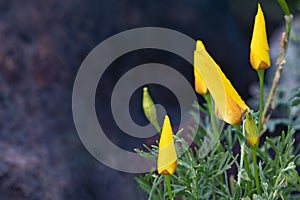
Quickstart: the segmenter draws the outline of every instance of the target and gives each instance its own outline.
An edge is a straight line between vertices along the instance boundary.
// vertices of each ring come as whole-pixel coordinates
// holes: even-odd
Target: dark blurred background
[[[105,166],[92,157],[86,150],[79,139],[73,122],[71,106],[72,87],[78,69],[82,61],[95,46],[112,35],[132,28],[152,26],[168,28],[181,32],[195,39],[200,39],[204,41],[209,52],[220,65],[238,91],[244,99],[250,99],[249,86],[258,79],[249,64],[249,48],[253,22],[257,7],[257,1],[221,0],[210,1],[206,0],[168,0],[164,1],[114,0],[101,1],[93,0],[67,0],[63,1],[53,0],[0,0],[0,171],[0,199],[86,199],[146,199],[135,183],[134,175],[116,171]],[[97,109],[100,122],[110,134],[110,139],[124,148],[132,149],[146,142],[128,137],[115,127],[110,111],[103,108],[110,107],[110,96],[114,85],[124,72],[137,65],[150,62],[158,62],[172,66],[183,74],[193,86],[193,67],[176,56],[166,52],[141,50],[121,57],[105,74],[99,86],[106,96],[97,96]],[[276,0],[260,1],[265,14],[269,38],[274,31],[284,23],[283,14]],[[177,103],[171,101],[170,95],[161,95],[164,88],[150,86],[154,99],[169,108],[176,119]],[[147,123],[141,111],[141,91],[137,91],[133,99],[131,108],[134,118],[141,123]],[[300,2],[296,0],[289,0],[293,13],[297,14],[300,10]]]

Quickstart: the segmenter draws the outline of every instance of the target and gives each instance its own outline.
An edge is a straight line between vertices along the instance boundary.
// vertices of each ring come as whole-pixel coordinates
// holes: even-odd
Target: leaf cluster
[[[195,200],[206,199],[268,199],[272,200],[279,199],[300,199],[300,177],[296,169],[300,164],[300,160],[299,156],[300,148],[295,146],[295,131],[291,129],[278,136],[266,139],[257,151],[257,156],[259,164],[259,179],[262,191],[262,194],[256,194],[250,149],[247,145],[245,149],[246,154],[245,157],[244,168],[241,169],[237,160],[239,159],[239,143],[245,141],[238,127],[229,125],[224,129],[222,123],[218,121],[220,137],[217,141],[212,132],[206,105],[202,106],[195,104],[194,108],[199,109],[201,113],[201,117],[191,113],[194,120],[200,120],[200,127],[191,127],[186,128],[191,132],[191,138],[195,138],[191,146],[180,136],[184,130],[179,130],[174,136],[177,153],[179,155],[176,173],[171,178],[171,185],[174,198],[181,197],[178,199],[191,199]],[[169,199],[164,181],[163,176],[158,175],[154,168],[152,171],[144,175],[137,177],[136,180],[141,189],[146,192],[151,200]],[[152,160],[156,160],[158,153],[158,143],[150,147],[144,146],[148,151],[135,150],[142,156]],[[237,183],[237,178],[238,170],[241,170],[241,182],[239,186]]]

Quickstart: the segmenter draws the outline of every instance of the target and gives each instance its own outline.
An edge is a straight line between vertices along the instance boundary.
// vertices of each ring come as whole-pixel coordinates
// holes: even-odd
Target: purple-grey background
[[[258,80],[249,63],[249,47],[253,21],[257,7],[255,1],[221,0],[210,1],[206,0],[164,1],[113,0],[109,1],[85,0],[48,1],[42,0],[0,0],[0,166],[0,199],[144,199],[144,195],[139,189],[133,179],[135,175],[118,172],[103,165],[96,160],[85,150],[78,137],[72,120],[71,99],[73,82],[78,69],[85,56],[98,44],[112,35],[132,28],[152,26],[162,27],[176,30],[196,39],[204,40],[209,52],[221,66],[241,95],[246,99],[250,97],[248,90],[251,83]],[[125,55],[113,63],[99,84],[99,89],[107,95],[96,97],[99,120],[109,134],[109,138],[117,145],[129,150],[148,142],[153,142],[154,138],[147,140],[135,139],[124,134],[114,125],[109,108],[112,87],[124,72],[137,65],[152,62],[157,62],[172,66],[185,76],[193,85],[193,68],[183,60],[167,52],[144,50]],[[164,106],[174,120],[174,126],[178,121],[178,103],[167,89],[159,86],[151,85],[153,98]],[[266,18],[269,37],[283,21],[283,14],[276,0],[261,2]],[[132,99],[130,108],[134,120],[141,124],[145,124],[146,120],[141,111],[141,91],[137,91]],[[295,0],[290,2],[294,12],[299,12],[299,3]]]

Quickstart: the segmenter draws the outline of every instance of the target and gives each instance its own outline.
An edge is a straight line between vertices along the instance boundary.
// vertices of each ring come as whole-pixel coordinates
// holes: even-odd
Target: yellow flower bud
[[[144,113],[146,117],[149,121],[151,123],[159,130],[160,129],[157,120],[157,114],[156,110],[155,105],[148,91],[148,89],[149,88],[145,87],[143,89],[143,96],[142,105]]]
[[[250,113],[246,114],[245,129],[246,133],[245,138],[246,136],[246,140],[248,144],[248,145],[252,147],[258,145],[260,137],[260,136],[259,132],[252,115],[253,114]]]
[[[197,67],[194,67],[194,71],[195,85],[195,89],[198,94],[203,95],[207,94],[208,93],[208,89],[200,73],[197,69]],[[197,41],[197,45],[202,45],[204,49],[205,48],[201,42],[199,41]],[[194,57],[194,65],[198,62],[195,59],[195,55]]]
[[[197,41],[196,51],[194,53],[194,68],[195,66],[202,77],[206,86],[207,86],[208,90],[213,98],[215,103],[215,107],[216,115],[222,120],[228,123],[233,125],[240,124],[242,120],[242,115],[244,111],[249,111],[249,108],[241,98],[230,82],[222,71],[218,65],[211,57],[207,52],[202,42],[201,41]]]
[[[208,92],[208,90],[201,75],[197,70],[197,68],[194,68],[195,85],[195,89],[198,94],[203,95],[207,94]]]
[[[158,170],[158,174],[168,175],[172,175],[176,171],[177,165],[177,156],[173,139],[173,135],[170,120],[167,114],[165,117],[160,140],[159,145],[159,150],[157,166]]]
[[[255,70],[261,70],[269,68],[270,66],[269,48],[267,38],[265,21],[263,12],[262,11],[260,4],[258,4],[258,8],[257,13],[255,19],[252,38],[250,48],[250,62],[252,66]]]

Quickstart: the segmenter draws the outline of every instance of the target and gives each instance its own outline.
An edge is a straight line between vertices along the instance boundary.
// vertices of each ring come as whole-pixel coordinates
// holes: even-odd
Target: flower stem
[[[240,150],[241,152],[240,163],[238,171],[238,179],[237,183],[240,187],[242,173],[243,167],[244,158],[245,150],[245,139],[244,141],[245,135],[245,120],[243,120],[242,125],[242,132],[243,138],[244,139],[240,140],[240,146],[241,146]]]
[[[290,15],[291,14],[288,6],[285,0],[278,0],[278,2],[280,5],[285,14],[286,15]]]
[[[261,193],[260,190],[259,178],[258,169],[257,163],[256,148],[258,147],[254,146],[252,148],[251,146],[252,154],[253,163],[255,178],[256,185],[256,189],[258,196]]]
[[[216,122],[213,108],[212,99],[210,94],[206,94],[204,95],[203,96],[205,100],[206,100],[209,113],[211,122],[212,129],[213,135],[214,133],[214,138],[217,142],[216,144],[220,143],[219,138],[219,132],[217,127],[217,123]],[[220,174],[219,179],[222,184],[224,181],[224,174]],[[222,150],[221,144],[216,151],[221,152]]]
[[[159,127],[157,120],[156,122],[152,122],[152,124],[155,128],[156,130],[159,134],[160,136],[161,134],[161,130],[160,125]]]
[[[209,113],[212,127],[212,130],[216,140],[217,139],[219,138],[219,135],[215,119],[214,114],[213,108],[212,105],[212,100],[210,94],[207,94],[203,95],[203,96],[205,100],[206,100]]]
[[[285,20],[286,28],[285,32],[282,33],[282,37],[280,43],[280,53],[277,59],[276,63],[277,67],[273,80],[271,89],[267,100],[265,106],[263,113],[263,125],[267,122],[271,115],[271,113],[274,108],[274,103],[275,95],[279,80],[280,79],[283,68],[286,61],[286,55],[290,36],[292,20],[293,20],[293,16],[290,12],[289,8],[285,0],[277,0],[285,14]],[[265,131],[263,129],[263,131],[261,134]]]
[[[261,133],[262,127],[263,113],[264,95],[264,70],[258,70],[257,73],[258,73],[260,89],[260,100],[259,113],[258,130],[259,134]],[[256,151],[257,146],[252,146],[251,149],[252,153],[253,165],[255,179],[256,187],[257,194],[260,194],[260,190],[259,179],[257,162]]]
[[[287,38],[289,39],[291,28],[291,23],[292,19],[291,15],[292,16],[290,12],[289,8],[285,0],[278,0],[278,2],[282,9],[285,14],[286,26],[286,30]]]
[[[173,200],[173,198],[171,186],[170,182],[172,181],[170,181],[171,179],[170,175],[166,175],[164,176],[165,178],[165,182],[167,187],[169,198],[171,200]]]
[[[245,170],[248,175],[252,180],[253,178],[253,177],[251,173],[249,168],[249,164],[247,154],[244,158],[244,162]],[[250,191],[252,189],[250,184],[247,184],[247,190]]]
[[[263,110],[264,96],[264,70],[258,70],[257,73],[258,73],[260,89],[260,98],[259,113],[258,130],[259,134],[261,133],[262,127]]]
[[[291,15],[292,16],[290,12],[289,8],[285,0],[278,0],[278,2],[282,9],[285,14],[286,26],[286,30],[287,38],[289,39],[291,28],[291,23],[292,19]]]

